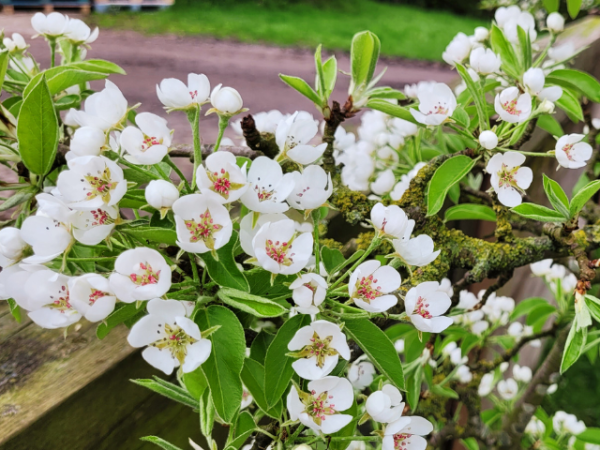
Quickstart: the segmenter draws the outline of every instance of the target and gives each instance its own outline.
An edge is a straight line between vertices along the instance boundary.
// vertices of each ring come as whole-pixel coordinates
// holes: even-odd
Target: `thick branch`
[[[249,148],[255,151],[261,151],[266,156],[273,159],[279,154],[280,150],[276,143],[274,135],[271,133],[260,133],[256,126],[254,119],[252,115],[247,115],[241,120],[241,125],[244,137]]]

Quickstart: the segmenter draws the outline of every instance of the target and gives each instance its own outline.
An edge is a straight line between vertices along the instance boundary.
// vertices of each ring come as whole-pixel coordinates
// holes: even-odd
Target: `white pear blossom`
[[[490,49],[486,49],[482,47],[478,47],[471,52],[469,61],[472,69],[476,71],[479,74],[486,75],[494,73],[499,71],[501,63],[501,58]]]
[[[197,174],[198,186],[203,194],[213,194],[222,203],[230,203],[239,199],[248,190],[248,183],[246,177],[246,162],[241,168],[237,165],[235,155],[229,152],[219,151],[208,156],[202,165],[198,167]]]
[[[549,258],[530,264],[530,268],[533,274],[533,275],[541,277],[551,274],[551,267],[553,263],[553,258]]]
[[[397,270],[389,266],[381,266],[380,262],[376,260],[372,260],[361,263],[351,275],[348,284],[348,289],[350,297],[357,306],[369,312],[382,312],[386,311],[398,303],[398,298],[394,295],[390,293],[400,288],[401,282],[401,277]]]
[[[523,11],[517,15],[509,19],[503,26],[506,37],[511,43],[515,44],[519,43],[518,28],[519,26],[529,35],[531,43],[535,41],[537,37],[537,33],[535,27],[535,18],[529,12]]]
[[[2,256],[13,263],[19,261],[25,257],[29,246],[22,237],[20,229],[13,227],[6,227],[1,229],[0,230],[0,256]]]
[[[228,210],[213,195],[199,194],[192,194],[181,197],[173,203],[172,208],[175,218],[178,241],[177,244],[186,251],[196,253],[214,252],[228,243],[232,235],[233,225]]]
[[[73,237],[79,242],[86,245],[96,245],[108,237],[116,225],[116,221],[118,220],[119,212],[118,208],[111,206],[103,206],[87,211],[74,211],[71,221]]]
[[[40,327],[49,329],[53,329],[66,327],[80,320],[81,315],[71,304],[68,284],[69,277],[45,268],[29,273],[23,286],[24,296],[15,296],[15,300],[20,306],[29,311],[28,316]]]
[[[127,182],[123,176],[123,170],[113,161],[102,156],[82,156],[68,161],[68,169],[59,174],[57,182],[57,189],[71,208],[79,210],[92,210],[104,206],[113,206],[117,204],[127,191]]]
[[[325,299],[328,286],[326,280],[320,275],[313,273],[307,273],[294,280],[290,286],[292,293],[292,297],[297,307],[297,311],[303,314],[309,314],[314,317],[320,311],[319,307]]]
[[[293,220],[286,219],[278,222],[264,224],[258,231],[253,240],[253,246],[254,254],[260,266],[274,274],[280,274],[288,275],[297,273],[306,266],[312,253],[313,239],[311,232],[298,233],[296,229],[296,225]]]
[[[460,383],[467,384],[471,382],[473,378],[473,376],[468,366],[464,365],[460,365],[457,369],[455,375],[455,377]]]
[[[479,26],[475,28],[474,33],[474,37],[477,42],[482,42],[486,40],[489,36],[489,31],[486,27]]]
[[[347,343],[346,337],[337,324],[323,320],[318,320],[298,330],[293,338],[288,344],[288,349],[293,352],[293,356],[298,358],[292,365],[293,368],[300,377],[309,380],[314,380],[322,378],[330,374],[337,364],[340,356],[347,360],[350,358],[350,350]]]
[[[402,415],[405,405],[402,401],[402,395],[398,389],[390,384],[385,384],[381,390],[373,392],[367,399],[366,404],[366,411],[371,417],[374,420],[381,423],[389,423],[394,422],[399,419]]]
[[[15,52],[19,52],[24,50],[28,47],[26,42],[22,35],[18,33],[13,33],[11,38],[6,37],[3,39],[3,43],[7,50],[12,53]]]
[[[370,185],[371,190],[374,194],[379,195],[384,195],[390,192],[393,188],[395,184],[396,180],[395,176],[392,169],[387,169],[379,173],[376,179]]]
[[[560,99],[562,95],[562,88],[559,86],[550,86],[544,89],[545,81],[545,77],[543,69],[537,68],[530,68],[524,73],[523,80],[524,84],[529,92],[541,100],[546,100],[553,103]]]
[[[489,395],[492,391],[494,387],[494,373],[487,373],[482,376],[478,389],[478,395],[482,397]]]
[[[127,152],[124,157],[131,163],[149,165],[159,163],[168,152],[172,141],[173,130],[169,129],[165,119],[152,113],[141,113],[136,116],[135,120],[137,127],[129,126],[124,129],[120,136],[120,143],[123,150]]]
[[[210,355],[212,347],[211,341],[202,337],[198,325],[186,317],[186,309],[178,300],[163,300],[155,298],[148,302],[147,306],[148,314],[135,323],[130,332],[127,340],[132,347],[147,347],[142,352],[143,358],[154,367],[169,375],[173,372],[174,368],[181,366],[183,373],[188,373],[193,371],[206,361]]]
[[[307,118],[300,116],[297,112],[289,117],[280,121],[275,134],[277,144],[280,150],[280,154],[278,160],[288,158],[299,164],[306,165],[312,163],[321,157],[327,146],[325,143],[314,146],[308,144],[314,138],[318,131],[318,126],[312,118]]]
[[[524,383],[528,383],[531,381],[532,377],[532,371],[529,367],[525,366],[519,366],[517,363],[513,368],[513,376],[516,381],[519,381]]]
[[[369,153],[363,149],[364,145],[357,144],[347,150],[336,159],[336,163],[344,165],[341,175],[343,184],[353,190],[364,191],[369,190],[370,183],[370,179],[374,172],[375,168],[374,162]]]
[[[49,38],[56,38],[63,35],[67,29],[69,18],[62,14],[55,12],[50,13],[46,16],[45,14],[38,12],[31,19],[31,25],[38,34],[43,35]]]
[[[178,200],[180,195],[176,186],[165,180],[151,180],[145,190],[145,198],[149,205],[158,210],[167,210],[171,208],[176,200]]]
[[[525,432],[532,435],[536,437],[540,437],[544,435],[546,428],[544,422],[534,416],[532,416],[530,421],[526,427]]]
[[[514,5],[507,7],[500,7],[496,10],[495,15],[495,19],[497,24],[500,28],[504,27],[506,23],[513,19],[517,19],[520,14],[521,14],[521,10],[518,6]]]
[[[372,223],[376,230],[381,236],[390,237],[401,239],[404,237],[406,232],[409,227],[414,227],[414,220],[410,220],[402,209],[396,205],[385,206],[381,203],[377,203],[371,210],[370,217]]]
[[[105,81],[105,88],[101,91],[93,94],[86,99],[85,106],[83,111],[73,111],[73,119],[81,126],[92,126],[105,131],[115,128],[119,128],[126,118],[128,107],[127,101],[117,86],[109,80]]]
[[[453,66],[457,63],[461,63],[468,57],[471,50],[472,45],[470,40],[468,36],[461,32],[459,32],[452,40],[448,45],[442,55],[445,62],[452,66]]]
[[[104,277],[94,273],[89,273],[69,280],[69,286],[70,302],[74,308],[88,320],[91,322],[97,322],[105,319],[115,308],[116,298],[109,285],[109,281]]]
[[[120,301],[130,303],[139,300],[148,300],[163,296],[171,288],[171,269],[161,254],[157,251],[149,248],[140,247],[133,249],[127,250],[119,255],[115,262],[115,272],[109,277],[110,287]]]
[[[489,160],[485,170],[491,175],[491,184],[498,197],[498,199],[504,206],[513,207],[521,204],[522,200],[521,194],[530,186],[533,179],[533,173],[530,168],[522,166],[526,159],[524,155],[517,152],[510,151],[502,154],[497,153]]]
[[[202,105],[209,101],[210,93],[210,83],[206,75],[191,73],[188,76],[188,81],[187,85],[178,79],[172,78],[163,79],[160,84],[156,86],[157,95],[162,104],[167,108],[184,109],[197,105]]]
[[[563,411],[557,411],[554,416],[552,420],[553,426],[555,432],[560,435],[567,433],[577,435],[581,433],[587,429],[583,421],[577,419],[575,415],[567,413]]]
[[[262,213],[281,213],[289,210],[289,205],[284,202],[295,187],[294,176],[290,173],[284,175],[280,165],[275,161],[267,157],[258,157],[253,161],[247,176],[249,186],[246,192],[242,195],[241,200],[244,205],[252,211]]]
[[[347,425],[353,419],[353,415],[339,414],[352,406],[354,395],[351,383],[347,379],[331,376],[308,382],[308,392],[298,392],[296,386],[292,386],[287,397],[287,406],[291,420],[298,420],[304,425],[316,432],[321,432],[327,435],[338,431]]]
[[[371,362],[363,360],[358,359],[352,363],[348,371],[347,377],[352,384],[355,389],[361,390],[367,387],[373,382],[376,371],[374,366]]]
[[[287,198],[287,202],[295,209],[309,211],[321,207],[327,202],[333,191],[333,185],[331,175],[325,172],[323,168],[317,165],[310,165],[304,169],[302,173],[293,171],[294,187]]]
[[[555,151],[556,158],[560,166],[571,169],[577,169],[585,166],[592,155],[593,150],[590,144],[581,141],[586,137],[582,134],[567,134],[569,135],[564,135],[557,140]]]
[[[392,244],[396,253],[394,255],[402,259],[407,264],[422,267],[432,262],[438,257],[440,250],[434,251],[434,243],[431,237],[427,235],[420,235],[414,238],[410,238],[415,224],[414,220],[410,220],[405,231],[405,236],[401,239],[393,239]]]
[[[65,155],[68,161],[74,158],[82,156],[96,156],[100,155],[105,144],[106,139],[104,131],[98,128],[89,126],[83,126],[76,130],[71,140],[70,147],[70,151]]]
[[[558,46],[552,46],[548,51],[548,56],[552,62],[561,62],[565,61],[569,59],[574,55],[576,51],[573,43],[569,42]]]
[[[243,101],[241,96],[236,89],[229,87],[222,87],[222,84],[218,84],[213,90],[210,96],[210,100],[213,107],[218,113],[225,115],[230,115],[238,113],[243,107]]]
[[[240,240],[240,244],[245,253],[251,257],[255,257],[253,245],[253,240],[256,235],[262,226],[270,222],[274,223],[283,220],[290,220],[285,214],[261,214],[256,221],[252,214],[246,214],[240,222],[240,228],[239,232]],[[298,227],[297,225],[295,230],[300,231]]]
[[[441,315],[448,310],[451,304],[450,298],[443,292],[439,291],[439,283],[434,281],[430,281],[421,283],[409,290],[405,298],[405,309],[408,317],[416,328],[420,331],[438,333],[449,327],[454,321],[450,318]]]
[[[489,130],[484,130],[479,137],[479,142],[482,147],[489,150],[492,150],[496,148],[498,144],[498,137],[493,131]]]
[[[409,110],[417,122],[426,125],[432,125],[436,126],[442,124],[446,119],[452,115],[457,105],[456,98],[451,89],[445,83],[436,83],[432,84],[419,85],[417,94],[419,102],[418,110],[414,109]]]
[[[459,294],[459,302],[456,308],[461,309],[470,310],[481,301],[479,298],[472,293],[466,290],[462,290]]]
[[[253,400],[253,398],[251,394],[245,386],[243,386],[242,399],[240,407],[240,411],[246,408],[252,404]]]
[[[546,21],[546,25],[548,29],[556,33],[560,32],[564,30],[565,20],[561,14],[557,12],[553,12],[548,15]]]
[[[528,93],[521,94],[517,87],[508,87],[495,96],[495,110],[502,120],[511,123],[520,123],[526,121],[531,114],[532,108],[532,100],[530,94]]]
[[[76,45],[88,45],[96,41],[99,35],[99,30],[97,26],[93,31],[86,23],[79,19],[69,18],[64,34],[66,38]]]
[[[507,400],[511,400],[517,395],[518,391],[518,386],[516,381],[512,378],[507,378],[509,379],[499,381],[497,387],[498,393],[502,399]]]
[[[418,416],[411,416],[409,417],[402,417],[396,421],[387,425],[384,431],[384,436],[382,444],[382,450],[424,450],[427,446],[427,442],[422,436],[430,434],[433,430],[433,425],[425,418]]]
[[[394,343],[394,347],[397,352],[399,353],[403,353],[405,348],[405,343],[404,339],[397,339]]]

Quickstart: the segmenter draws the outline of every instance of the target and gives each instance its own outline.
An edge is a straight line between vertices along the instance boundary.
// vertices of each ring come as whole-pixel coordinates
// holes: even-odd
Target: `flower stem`
[[[54,68],[55,66],[56,52],[56,39],[49,39],[48,42],[50,47],[51,55],[51,68]]]
[[[191,193],[191,188],[185,176],[179,168],[174,162],[171,158],[170,156],[167,156],[166,162],[178,176],[182,182],[184,182],[185,191]]]
[[[504,152],[516,152],[522,154],[526,156],[539,157],[548,157],[552,158],[556,155],[548,153],[528,152],[521,151],[507,148],[499,147],[497,147],[496,150]]]
[[[200,107],[198,104],[196,108],[187,112],[189,124],[191,125],[193,138],[194,156],[194,165],[192,177],[192,183],[191,187],[192,191],[196,188],[196,173],[198,168],[202,162],[202,154],[200,132],[199,128],[200,116]]]
[[[225,130],[228,125],[229,121],[229,116],[221,115],[219,115],[219,131],[217,139],[213,148],[213,153],[218,151]]]
[[[330,286],[329,291],[333,290],[348,276],[366,259],[369,255],[381,242],[381,238],[374,238],[369,246],[365,252],[361,256],[352,266],[352,267],[345,272],[334,284]]]
[[[320,209],[318,208],[312,211],[312,215],[314,226],[314,230],[313,234],[314,240],[315,267],[315,272],[319,275],[320,269],[320,256],[319,235],[319,231]]]

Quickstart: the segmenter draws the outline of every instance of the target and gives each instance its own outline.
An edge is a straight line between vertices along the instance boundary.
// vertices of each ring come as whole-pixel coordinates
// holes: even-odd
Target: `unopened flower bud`
[[[179,191],[174,185],[164,180],[152,180],[148,185],[145,192],[145,198],[149,205],[157,209],[170,208],[179,197]]]
[[[221,113],[232,114],[237,112],[243,108],[243,101],[241,96],[238,91],[230,87],[224,87],[220,84],[211,92],[211,102],[213,107]]]
[[[560,32],[564,30],[565,19],[561,14],[557,12],[552,12],[547,18],[546,22],[547,28],[554,32]]]
[[[479,137],[479,141],[482,147],[486,149],[491,150],[496,148],[498,144],[498,137],[492,130],[486,130],[481,133]]]
[[[548,100],[543,100],[539,107],[540,112],[547,114],[553,114],[555,109],[555,104],[552,102]]]
[[[487,28],[480,26],[475,29],[474,34],[476,41],[480,42],[484,41],[488,38],[489,34],[489,30]]]

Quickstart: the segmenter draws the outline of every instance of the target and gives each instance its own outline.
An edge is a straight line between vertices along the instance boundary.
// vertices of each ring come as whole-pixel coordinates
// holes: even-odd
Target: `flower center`
[[[419,297],[416,303],[414,313],[412,314],[416,314],[421,316],[426,319],[430,319],[433,317],[432,316],[428,310],[429,304],[426,299],[422,298],[424,297]]]
[[[110,294],[96,289],[91,289],[91,294],[90,294],[88,299],[89,303],[90,306],[94,304],[98,299],[107,296],[111,295]]]
[[[223,198],[228,199],[231,191],[237,190],[243,187],[245,185],[241,183],[235,183],[231,182],[229,173],[222,168],[219,172],[209,172],[208,176],[210,180],[213,184],[210,189],[223,197]]]
[[[408,440],[413,435],[406,433],[398,433],[393,436],[394,438],[394,448],[397,450],[404,450],[408,448],[407,445],[409,444]]]
[[[106,211],[99,208],[99,209],[91,211],[94,221],[92,222],[92,226],[97,226],[114,223],[113,222],[113,221]]]
[[[185,224],[190,234],[190,242],[195,243],[201,241],[210,249],[213,251],[215,244],[214,234],[223,228],[223,226],[218,224],[214,224],[209,210],[207,208],[204,213],[199,215],[199,221],[197,222],[193,219],[185,221]]]
[[[275,192],[275,190],[268,190],[264,188],[262,188],[257,185],[255,185],[254,189],[257,194],[258,198],[260,202],[271,200]]]
[[[433,109],[428,112],[428,115],[435,114],[440,114],[447,115],[449,111],[447,107],[440,102],[438,104],[433,107]]]
[[[178,360],[183,365],[187,352],[187,347],[198,341],[187,334],[183,329],[178,326],[172,326],[168,324],[164,324],[164,337],[150,344],[150,346],[156,347],[162,350],[167,349],[171,352],[172,356]],[[160,323],[158,327],[163,327]],[[157,333],[161,334],[160,329]]]
[[[564,146],[563,146],[562,150],[564,151],[568,159],[572,161],[573,159],[573,155],[571,154],[574,144],[568,144]]]
[[[379,281],[376,279],[374,279],[373,274],[368,275],[370,276],[360,278],[355,284],[356,290],[353,296],[355,298],[359,298],[367,303],[369,303],[382,295],[381,288],[382,287],[374,285]]]
[[[302,190],[302,191],[297,193],[296,196],[301,198],[310,188],[311,187],[307,187],[303,189]]]
[[[504,110],[508,112],[509,114],[514,115],[520,115],[522,111],[517,109],[517,99],[512,99],[514,100],[507,101],[501,104]]]
[[[292,241],[287,242],[283,242],[277,241],[267,240],[266,243],[265,250],[267,255],[276,262],[285,266],[290,266],[293,262],[293,257],[295,253],[288,254],[291,248]]]
[[[196,90],[189,92],[191,96],[192,100],[195,100],[196,99],[198,95],[198,91]]]
[[[519,166],[512,168],[508,168],[506,164],[502,163],[502,168],[498,171],[499,183],[499,187],[512,187],[518,189],[518,186],[515,177],[516,174],[520,168]]]
[[[139,263],[142,273],[134,273],[130,274],[130,278],[133,283],[139,286],[145,286],[149,284],[157,284],[159,280],[160,271],[161,270],[154,272],[150,264]]]
[[[141,151],[144,152],[153,146],[157,145],[161,145],[163,141],[159,138],[145,135],[144,138],[141,148]]]
[[[311,343],[306,345],[299,351],[292,354],[292,356],[300,358],[307,358],[316,357],[316,365],[321,368],[324,367],[325,361],[327,357],[337,355],[338,353],[336,349],[329,347],[334,336],[328,336],[323,339],[314,331],[313,336],[310,340]]]
[[[104,172],[97,174],[100,176],[94,176],[89,173],[84,177],[90,187],[90,191],[86,195],[90,200],[100,196],[105,203],[110,203],[110,194],[111,190],[115,189],[118,183],[111,180],[110,168],[105,167]]]
[[[300,392],[299,395],[305,407],[305,412],[310,416],[317,425],[321,425],[324,420],[329,416],[336,414],[335,406],[333,403],[329,403],[333,396],[329,395],[327,390],[318,395],[317,396],[314,390],[310,393]]]
[[[69,293],[67,287],[63,285],[59,290],[58,297],[50,296],[52,303],[45,306],[49,308],[57,310],[63,313],[72,309],[72,305],[70,304]]]

